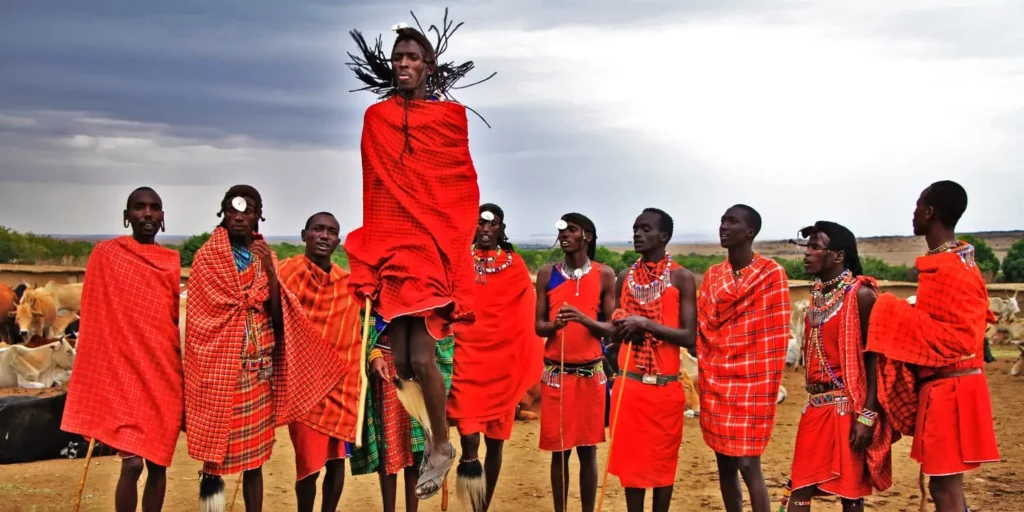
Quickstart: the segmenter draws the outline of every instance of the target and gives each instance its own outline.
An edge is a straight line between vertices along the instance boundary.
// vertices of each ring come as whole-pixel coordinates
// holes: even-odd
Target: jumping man
[[[612,269],[593,260],[597,244],[596,228],[590,219],[578,213],[567,213],[557,224],[559,245],[566,256],[563,261],[543,266],[537,273],[536,334],[547,339],[544,355],[545,368],[542,383],[540,449],[552,452],[551,481],[556,512],[563,512],[568,495],[569,472],[568,463],[572,449],[576,448],[580,464],[580,490],[583,512],[594,510],[597,485],[597,444],[605,440],[606,377],[603,367],[603,338],[612,335],[611,319],[615,303],[615,275]]]
[[[136,511],[138,504],[138,481],[145,466],[148,472],[142,500],[142,512],[155,512],[162,509],[166,487],[166,469],[171,463],[182,423],[183,403],[183,376],[179,327],[180,258],[177,252],[160,246],[155,241],[156,233],[164,229],[163,203],[159,195],[149,187],[141,187],[129,195],[123,217],[125,227],[131,226],[133,234],[98,243],[91,253],[86,271],[88,277],[83,288],[80,327],[74,371],[70,380],[61,428],[99,441],[118,450],[122,463],[115,496],[115,510],[121,512]]]
[[[885,412],[898,430],[906,435],[913,435],[911,457],[920,463],[922,474],[930,476],[929,489],[938,512],[961,512],[967,509],[963,488],[963,474],[985,463],[1000,461],[994,431],[990,398],[982,357],[986,324],[995,320],[990,311],[986,286],[975,261],[974,247],[956,238],[953,230],[967,208],[967,193],[958,183],[940,180],[921,192],[913,216],[914,235],[925,237],[929,251],[917,259],[918,284],[916,305],[912,306],[888,293],[879,296],[870,317],[867,350],[880,354],[881,379],[879,397]],[[916,374],[907,365],[916,365]]]
[[[743,499],[739,474],[746,484],[754,512],[768,512],[771,506],[767,486],[761,471],[761,457],[770,439],[775,423],[776,405],[789,339],[790,301],[787,277],[783,268],[775,261],[753,252],[752,244],[761,227],[761,216],[750,206],[737,205],[728,209],[722,217],[720,228],[720,244],[729,251],[726,261],[713,266],[705,273],[698,299],[699,328],[697,342],[699,365],[700,421],[704,440],[716,453],[721,491],[727,512],[741,512]]]
[[[642,512],[646,489],[653,489],[653,511],[665,512],[669,510],[682,438],[685,403],[685,392],[679,380],[681,347],[693,346],[695,340],[697,319],[695,278],[692,273],[671,260],[665,249],[673,233],[673,219],[661,209],[647,208],[636,220],[633,227],[634,248],[642,257],[630,268],[621,272],[617,278],[618,301],[613,320],[616,341],[632,345],[630,350],[619,349],[620,378],[616,378],[612,396],[612,412],[613,426],[609,472],[618,476],[625,490],[628,512]]]

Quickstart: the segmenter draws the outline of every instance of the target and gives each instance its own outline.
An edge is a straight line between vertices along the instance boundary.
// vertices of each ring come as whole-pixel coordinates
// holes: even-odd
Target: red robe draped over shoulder
[[[469,251],[478,221],[479,193],[476,173],[469,150],[466,110],[461,104],[447,101],[407,101],[397,96],[370,106],[365,115],[361,145],[363,177],[363,224],[346,237],[344,247],[350,260],[351,274],[349,286],[360,300],[367,296],[375,299],[374,307],[386,323],[402,315],[429,316],[432,311],[451,305],[450,321],[473,322],[472,256]],[[446,324],[440,331],[431,328],[431,334],[440,339],[448,335]]]
[[[455,421],[466,420],[476,423],[485,423],[513,413],[516,405],[527,389],[539,382],[544,368],[542,354],[545,342],[535,333],[536,291],[528,269],[522,258],[515,254],[502,251],[502,255],[496,257],[495,266],[502,266],[511,258],[510,266],[494,273],[484,274],[476,284],[474,311],[477,320],[471,325],[456,325],[454,369],[448,407],[448,417]],[[484,257],[493,256],[494,252],[487,252]]]
[[[89,258],[82,296],[80,329],[74,370],[71,378],[61,425],[62,430],[93,438],[122,452],[128,452],[165,467],[171,464],[181,425],[183,404],[183,375],[179,326],[180,257],[177,252],[157,245],[140,244],[131,237],[124,236],[96,244]]]

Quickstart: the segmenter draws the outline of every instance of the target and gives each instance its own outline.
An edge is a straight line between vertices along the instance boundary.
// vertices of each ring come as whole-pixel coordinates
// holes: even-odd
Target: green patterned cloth
[[[381,417],[377,410],[372,394],[372,386],[369,386],[366,398],[363,432],[363,445],[360,449],[352,445],[349,460],[353,476],[376,473],[380,463],[380,451],[388,449],[383,444]],[[437,342],[436,349],[437,363],[445,381],[446,395],[450,392],[454,363],[454,337],[450,336]],[[411,447],[416,465],[421,462],[425,438],[423,428],[416,419],[411,418]],[[370,328],[369,339],[366,345],[367,361],[369,361],[369,353],[376,345],[381,333],[376,325]],[[360,318],[365,318],[364,312],[360,312]]]

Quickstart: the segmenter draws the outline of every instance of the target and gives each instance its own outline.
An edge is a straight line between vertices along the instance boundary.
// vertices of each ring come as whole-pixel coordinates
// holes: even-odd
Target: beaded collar
[[[641,265],[642,261],[642,257],[635,262],[631,267],[628,275],[627,282],[629,289],[631,295],[642,305],[658,300],[666,290],[672,286],[670,278],[672,267],[672,260],[671,255],[666,255],[666,263],[664,272],[659,276],[648,283],[643,285],[637,284],[634,277],[637,270]]]
[[[563,260],[553,265],[566,280],[576,280],[576,291],[575,295],[579,297],[580,282],[584,276],[588,274],[592,268],[591,260],[587,258],[583,265],[579,268],[574,269],[570,269],[564,260]]]
[[[503,253],[501,247],[497,248],[494,256],[481,257],[477,255],[477,251],[474,245],[471,251],[474,258],[474,266],[476,273],[476,281],[481,283],[486,282],[485,274],[495,274],[510,267],[513,262],[513,253],[508,251],[506,260],[501,266],[495,266],[497,260]]]

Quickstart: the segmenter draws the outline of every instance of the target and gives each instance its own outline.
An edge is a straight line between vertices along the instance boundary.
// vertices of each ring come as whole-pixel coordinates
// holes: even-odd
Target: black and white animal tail
[[[211,475],[202,475],[200,479],[200,512],[225,512],[226,507],[225,496],[225,487],[223,479],[219,476]]]
[[[462,504],[470,506],[473,512],[481,512],[485,510],[486,500],[486,484],[484,470],[479,459],[471,461],[460,461],[456,469],[457,478],[456,485],[456,491],[458,499]]]

